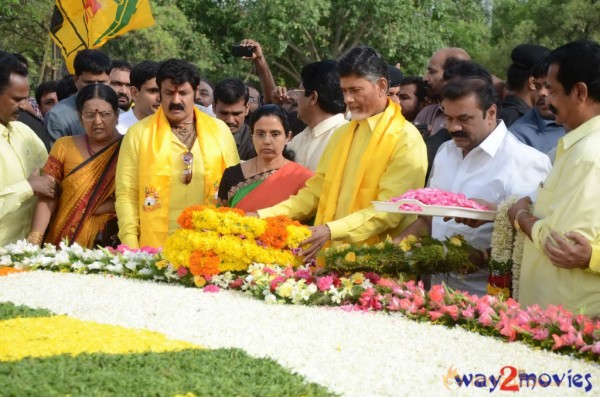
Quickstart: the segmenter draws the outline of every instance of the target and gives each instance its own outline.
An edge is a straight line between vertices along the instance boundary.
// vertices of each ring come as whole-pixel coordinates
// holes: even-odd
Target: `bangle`
[[[513,224],[514,228],[517,232],[523,232],[523,231],[520,226],[519,221],[519,217],[524,213],[529,213],[529,210],[527,209],[520,209],[515,216]]]
[[[44,235],[40,232],[31,232],[27,234],[26,239],[29,243],[37,245],[41,245],[43,241]]]

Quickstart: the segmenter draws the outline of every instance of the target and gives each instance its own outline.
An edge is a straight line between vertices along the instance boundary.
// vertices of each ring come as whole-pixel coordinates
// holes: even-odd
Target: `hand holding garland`
[[[519,200],[509,208],[508,212],[508,216],[511,223],[514,227],[517,232],[521,232],[525,233],[527,237],[531,238],[531,234],[533,226],[539,218],[535,217],[530,211],[530,207],[532,204],[530,197],[526,196]]]

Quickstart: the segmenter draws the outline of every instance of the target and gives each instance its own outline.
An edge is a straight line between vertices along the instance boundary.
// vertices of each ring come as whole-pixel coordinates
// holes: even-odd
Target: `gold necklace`
[[[171,126],[171,130],[177,137],[180,141],[182,143],[186,146],[189,151],[195,142],[196,134],[195,124],[192,122],[185,122],[175,126]]]

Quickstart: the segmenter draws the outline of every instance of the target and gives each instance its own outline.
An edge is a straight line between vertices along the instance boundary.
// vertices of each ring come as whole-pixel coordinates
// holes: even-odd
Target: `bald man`
[[[439,101],[444,83],[443,78],[443,73],[446,67],[459,60],[471,60],[469,55],[463,48],[447,47],[436,51],[431,57],[428,64],[426,72],[422,78],[426,86],[427,96],[432,101]],[[428,127],[429,135],[433,135],[446,126],[444,114],[438,102],[422,109],[416,117],[414,121],[414,125],[421,125],[426,124]]]

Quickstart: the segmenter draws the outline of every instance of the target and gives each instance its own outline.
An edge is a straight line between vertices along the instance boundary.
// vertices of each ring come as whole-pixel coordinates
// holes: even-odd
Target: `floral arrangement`
[[[504,338],[511,342],[518,340],[534,346],[589,358],[597,361],[600,354],[600,321],[595,321],[583,315],[575,315],[559,306],[549,306],[545,311],[536,304],[523,310],[515,300],[486,295],[480,298],[475,295],[452,290],[443,285],[435,285],[427,292],[420,282],[401,282],[372,273],[355,273],[347,277],[339,277],[336,273],[320,276],[316,275],[308,268],[296,268],[254,264],[248,268],[248,274],[237,277],[229,273],[213,277],[211,284],[218,287],[245,291],[270,303],[285,303],[315,305],[339,305],[348,310],[358,310],[399,312],[413,319],[451,326],[459,325],[469,330]]]
[[[518,283],[522,256],[523,252],[524,236],[522,233],[516,233],[508,217],[508,209],[517,201],[518,197],[510,197],[498,206],[498,211],[495,217],[491,243],[492,247],[489,264],[490,270],[490,274],[488,278],[487,292],[489,295],[518,298]]]
[[[389,238],[385,241],[372,246],[366,246],[358,247],[347,244],[327,249],[324,254],[326,266],[323,272],[346,272],[371,271],[382,274],[398,275],[402,273],[419,274],[429,274],[455,272],[462,273],[468,273],[478,268],[469,261],[469,254],[473,249],[464,239],[461,235],[455,235],[442,241],[429,237],[418,237],[411,235],[405,238],[398,244],[394,244]]]
[[[116,249],[108,248],[90,249],[82,247],[76,243],[70,245],[63,241],[58,247],[51,244],[45,244],[43,248],[30,243],[24,240],[0,248],[0,274],[16,271],[35,270],[48,270],[62,272],[72,272],[85,274],[102,273],[121,275],[126,277],[159,281],[178,281],[179,277],[175,271],[162,256],[160,250],[149,247],[138,249],[132,249],[122,244]]]
[[[202,286],[212,276],[227,271],[245,271],[249,264],[255,262],[280,264],[298,266],[303,262],[295,255],[301,242],[310,236],[310,230],[305,226],[284,216],[280,216],[263,219],[245,216],[243,210],[224,207],[192,206],[183,211],[177,220],[181,227],[169,236],[163,250],[163,255],[180,275],[191,277],[196,284]]]
[[[388,202],[395,203],[406,199],[416,200],[426,205],[430,205],[450,207],[457,207],[481,210],[488,210],[487,207],[467,198],[464,194],[450,192],[434,188],[421,188],[423,189],[410,190],[399,196],[391,198]],[[410,204],[404,204],[399,208],[410,210],[421,210],[418,206]]]
[[[253,264],[238,275],[228,271],[208,278],[204,292],[217,292],[221,289],[240,290],[264,300],[268,303],[281,303],[340,306],[346,310],[357,310],[398,312],[418,321],[429,321],[450,326],[458,325],[472,331],[504,338],[511,342],[519,340],[536,347],[582,357],[596,361],[600,360],[600,323],[580,314],[576,315],[558,306],[549,306],[545,311],[536,305],[523,309],[516,301],[488,295],[481,297],[451,290],[442,285],[434,285],[430,291],[426,291],[421,283],[399,281],[381,276],[372,272],[357,272],[345,277],[334,273],[319,275],[312,268],[258,264]],[[76,245],[61,245],[60,250],[50,245],[41,248],[23,241],[0,248],[0,269],[7,267],[22,270],[44,269],[61,272],[101,273],[166,282],[178,282],[190,285],[190,279],[178,271],[162,257],[161,252],[152,249],[130,250],[122,246],[118,250],[102,249],[90,250]]]

